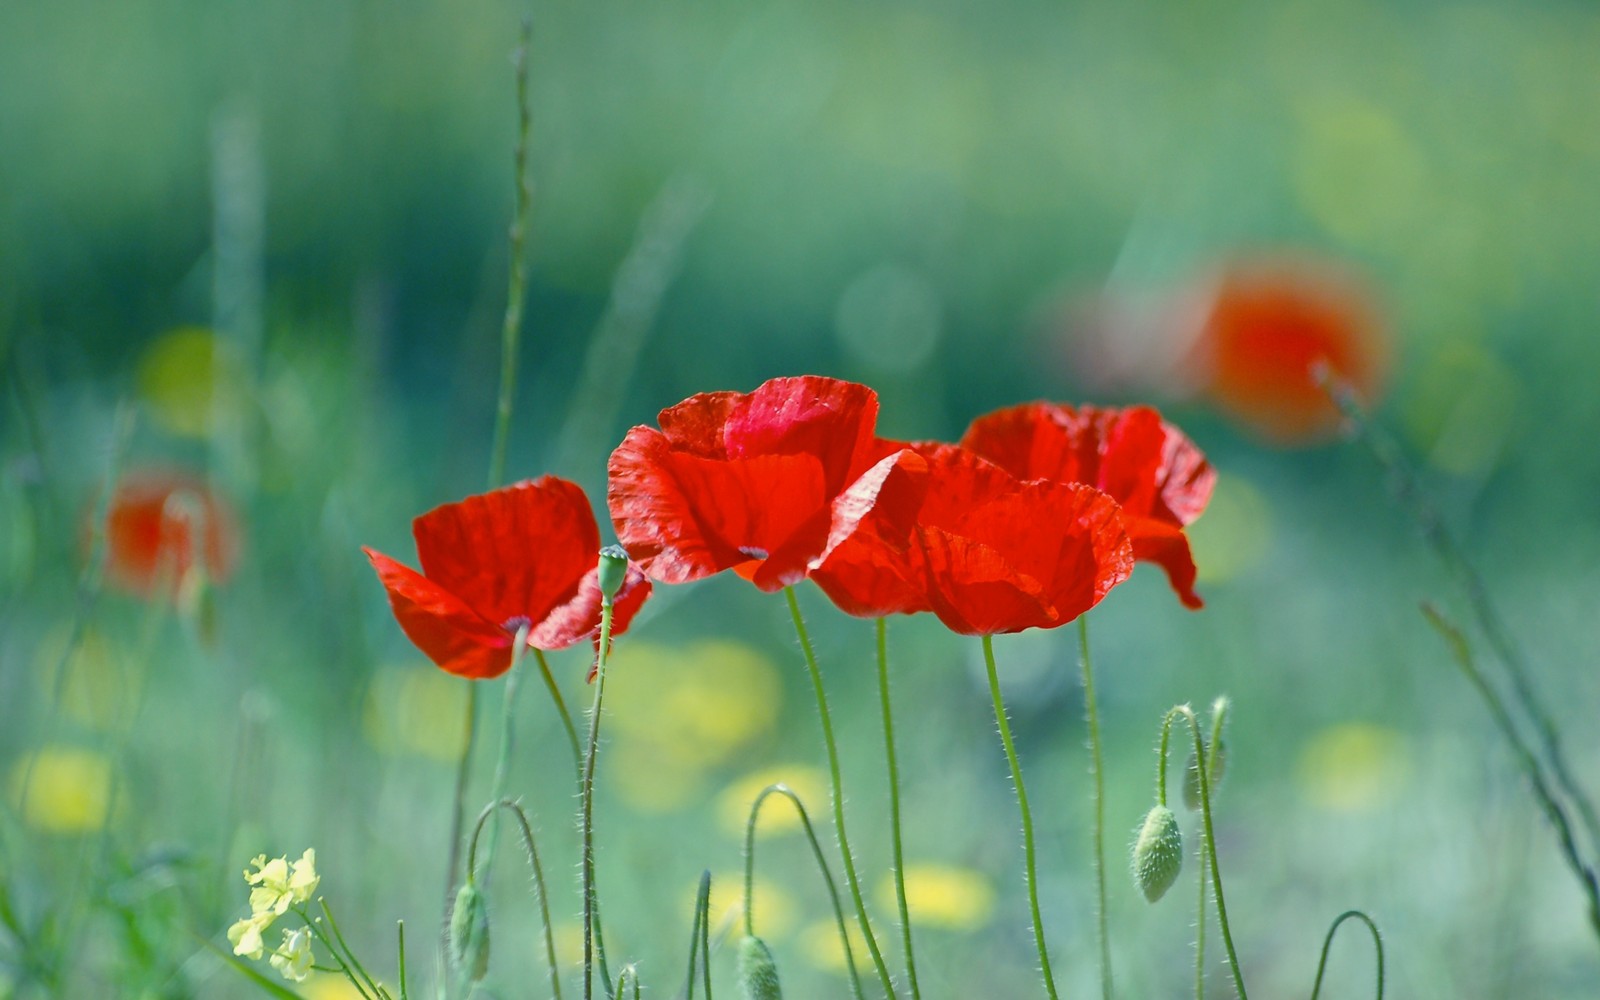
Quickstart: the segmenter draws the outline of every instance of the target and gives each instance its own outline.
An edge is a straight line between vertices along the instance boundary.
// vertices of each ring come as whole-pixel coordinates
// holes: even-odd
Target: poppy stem
[[[576,775],[581,783],[583,768],[583,753],[577,732],[570,713],[542,650],[535,648],[533,651],[546,687],[555,706],[569,741]]]
[[[1206,884],[1208,865],[1204,843],[1196,847],[1199,866],[1198,891],[1198,900],[1196,914],[1196,935],[1195,992],[1196,1000],[1204,1000],[1205,990],[1205,943],[1207,916],[1206,904],[1207,892]]]
[[[1022,822],[1024,842],[1025,873],[1035,940],[1040,960],[1041,972],[1048,996],[1053,1000],[1058,996],[1051,969],[1045,940],[1038,895],[1033,824],[1022,775],[1003,701],[992,648],[992,636],[986,634],[981,638],[991,696],[997,724],[1012,775]]]
[[[768,797],[775,794],[787,798],[798,812],[806,836],[811,846],[832,904],[855,1000],[863,1000],[863,994],[837,886],[830,870],[807,811],[796,793],[781,782],[767,786],[759,793],[753,803],[746,828],[745,845],[744,926],[746,936],[755,936],[753,914],[754,843],[756,826],[762,805]]]
[[[1322,984],[1331,944],[1339,927],[1348,919],[1355,918],[1365,923],[1372,935],[1376,952],[1376,1000],[1382,1000],[1384,995],[1385,975],[1384,948],[1381,933],[1373,920],[1361,910],[1349,910],[1339,915],[1330,926],[1323,943],[1312,994],[1311,1000],[1318,1000]]]
[[[1186,704],[1171,708],[1163,719],[1160,755],[1158,769],[1158,800],[1164,807],[1168,740],[1171,724],[1175,718],[1182,717],[1188,722],[1195,745],[1194,749],[1203,820],[1203,845],[1209,857],[1209,865],[1219,924],[1239,999],[1248,1000],[1247,992],[1231,935],[1216,849],[1211,804],[1210,780],[1202,734],[1193,710]]]
[[[913,950],[912,931],[905,887],[898,771],[893,732],[888,666],[886,618],[878,617],[876,621],[878,676],[883,718],[885,749],[889,783],[894,879],[909,985],[914,1000],[921,1000]]]
[[[524,850],[528,859],[539,905],[546,955],[554,1000],[561,1000],[559,970],[554,945],[545,879],[531,825],[520,805],[508,798],[498,798],[486,806],[478,818],[468,852],[468,866],[469,878],[474,874],[478,839],[488,819],[502,809],[511,811],[518,821],[522,833]]]
[[[1094,824],[1093,831],[1094,865],[1097,889],[1097,930],[1103,1000],[1112,1000],[1113,986],[1107,917],[1107,882],[1104,841],[1104,783],[1101,742],[1086,613],[1078,617],[1080,662],[1085,694],[1085,708],[1091,755]]]
[[[711,876],[709,870],[704,870],[699,880],[691,930],[691,938],[685,987],[681,993],[687,1000],[694,1000],[697,963],[702,941],[705,937],[705,927],[709,914],[709,899]],[[710,998],[709,966],[709,954],[708,949],[705,958],[707,1000]]]
[[[530,625],[525,623],[519,626],[513,641],[510,664],[505,676],[502,730],[499,751],[491,787],[490,804],[497,803],[504,798],[511,758],[514,747],[515,698],[519,687],[520,663],[525,653]],[[494,864],[499,840],[499,811],[490,811],[482,880],[487,883]],[[469,857],[468,872],[472,876],[472,865]]]
[[[847,881],[856,911],[857,919],[887,997],[893,1000],[897,995],[869,922],[846,832],[840,763],[821,676],[793,587],[785,587],[784,591],[802,648],[815,693],[830,768],[831,794],[836,832],[840,847]]]
[[[596,903],[595,871],[593,837],[593,792],[597,752],[614,602],[608,597],[602,603],[599,646],[587,746],[581,785],[582,883],[584,910],[584,999],[592,1000],[595,955]],[[607,995],[612,993],[608,974],[602,969]]]
[[[450,954],[450,914],[453,909],[457,876],[460,864],[465,815],[465,799],[473,747],[476,739],[479,697],[479,683],[467,680],[467,697],[465,711],[463,743],[457,761],[448,844],[446,880],[444,895],[443,917],[440,930],[440,955]]]

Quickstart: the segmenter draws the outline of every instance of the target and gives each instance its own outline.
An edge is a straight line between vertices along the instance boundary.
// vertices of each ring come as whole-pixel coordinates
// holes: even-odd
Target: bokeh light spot
[[[11,797],[27,826],[43,832],[65,834],[88,832],[100,829],[106,821],[112,793],[112,769],[110,761],[105,755],[85,748],[51,745],[24,756],[13,766],[10,777]]]
[[[156,421],[169,432],[187,437],[204,437],[210,434],[219,406],[235,407],[243,400],[244,379],[238,366],[212,331],[206,328],[189,326],[176,328],[157,337],[144,352],[137,367],[137,390]]]
[[[368,741],[382,752],[397,755],[416,755],[446,762],[458,761],[465,744],[465,707],[468,693],[464,682],[429,665],[387,667],[375,672],[368,687],[363,716],[363,729]]]
[[[1234,579],[1257,566],[1270,548],[1274,529],[1271,505],[1266,496],[1245,478],[1231,474],[1218,474],[1207,512],[1186,529],[1201,583],[1217,583]]]
[[[1402,734],[1390,728],[1371,723],[1345,723],[1324,729],[1312,736],[1301,749],[1296,773],[1303,793],[1313,804],[1330,811],[1352,813],[1369,812],[1391,802],[1407,782],[1410,772],[1409,755]]]
[[[1454,476],[1483,476],[1490,472],[1498,462],[1512,433],[1521,393],[1517,378],[1504,364],[1476,345],[1459,342],[1444,347],[1424,366],[1404,412],[1407,429],[1431,466]]]
[[[769,784],[784,783],[797,795],[816,825],[816,811],[826,808],[829,801],[826,777],[820,769],[805,764],[783,764],[763,768],[738,778],[717,797],[717,815],[721,826],[732,835],[742,837],[755,799]],[[762,837],[799,831],[802,827],[799,813],[786,797],[770,796],[763,804],[756,835]]]
[[[913,925],[960,931],[976,930],[988,924],[994,910],[996,893],[989,879],[981,873],[972,869],[936,864],[908,864],[904,871],[907,905]],[[877,889],[879,907],[891,912],[897,910],[898,905],[893,875],[885,875]]]

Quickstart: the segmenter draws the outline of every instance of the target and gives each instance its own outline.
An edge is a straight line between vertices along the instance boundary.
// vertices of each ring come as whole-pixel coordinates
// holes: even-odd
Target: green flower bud
[[[1219,739],[1215,746],[1207,749],[1207,784],[1210,795],[1214,799],[1226,770],[1227,752],[1226,741]],[[1202,806],[1202,800],[1198,770],[1194,753],[1191,751],[1187,759],[1183,788],[1183,800],[1186,808],[1192,811],[1199,811]]]
[[[1132,871],[1137,884],[1149,902],[1153,903],[1159,900],[1175,882],[1181,870],[1184,855],[1181,831],[1174,813],[1165,806],[1157,805],[1151,809],[1145,818],[1132,850]]]
[[[776,964],[770,951],[762,940],[753,936],[744,936],[740,943],[737,960],[738,978],[746,1000],[782,1000],[782,996]]]
[[[627,552],[618,545],[608,545],[600,551],[598,567],[598,583],[605,602],[609,604],[620,590],[625,580],[629,562]]]
[[[489,922],[485,895],[469,880],[459,890],[452,910],[450,925],[451,961],[457,973],[466,975],[475,983],[487,975],[490,951]]]

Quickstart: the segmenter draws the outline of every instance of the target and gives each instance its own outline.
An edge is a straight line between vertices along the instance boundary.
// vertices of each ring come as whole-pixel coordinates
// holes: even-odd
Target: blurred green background
[[[1218,844],[1244,970],[1260,996],[1307,994],[1326,921],[1359,905],[1385,928],[1394,996],[1590,997],[1600,957],[1553,839],[1482,710],[1415,609],[1428,596],[1459,617],[1463,604],[1363,450],[1341,443],[1276,450],[1156,377],[1114,380],[1086,363],[1086,342],[1134,333],[1093,319],[1118,301],[1164,300],[1236,254],[1310,254],[1366,276],[1392,341],[1393,367],[1377,412],[1407,446],[1528,652],[1583,780],[1600,783],[1594,626],[1600,607],[1597,290],[1600,286],[1600,13],[1572,4],[1049,3],[666,3],[637,7],[545,3],[533,9],[530,282],[509,467],[514,479],[554,471],[603,496],[605,456],[629,426],[688,395],[806,371],[852,378],[879,389],[885,435],[954,438],[977,413],[1027,399],[1150,399],[1198,441],[1222,474],[1213,508],[1193,529],[1206,610],[1186,613],[1148,567],[1091,615],[1107,744],[1115,973],[1125,996],[1178,996],[1190,981],[1193,882],[1149,908],[1124,876],[1123,845],[1148,804],[1157,720],[1173,702],[1234,698]],[[340,919],[375,967],[393,968],[392,920],[405,918],[425,978],[439,911],[460,684],[429,667],[396,628],[359,544],[411,561],[410,517],[483,488],[498,377],[517,113],[510,60],[523,7],[496,3],[63,3],[0,5],[0,779],[0,883],[14,916],[0,932],[0,995],[245,996],[249,985],[198,948],[244,911],[243,863],[313,846]],[[655,996],[678,988],[697,873],[710,867],[727,892],[739,867],[739,805],[774,767],[825,806],[816,722],[784,606],[734,578],[660,592],[619,652],[599,814],[600,876],[615,958],[636,957]],[[920,620],[891,623],[911,862],[932,866],[918,939],[929,997],[1012,997],[1036,993],[1011,794],[982,685],[976,645]],[[1041,829],[1047,926],[1063,990],[1085,996],[1095,984],[1085,733],[1073,638],[1066,629],[997,643]],[[229,579],[178,607],[82,585],[92,514],[109,476],[149,466],[199,471],[238,515],[241,555]],[[806,593],[845,747],[852,839],[873,887],[889,870],[870,625],[842,618]],[[794,997],[842,997],[804,844],[781,830],[761,842],[762,927]],[[568,758],[543,692],[524,687],[513,787],[538,813],[569,961],[578,906]],[[509,851],[495,874],[495,983],[503,996],[537,993],[532,909]],[[1325,996],[1369,996],[1368,948],[1340,940]],[[586,701],[580,652],[555,657],[570,702]],[[495,739],[499,683],[486,685],[484,747]],[[893,908],[873,895],[881,932],[893,939]]]

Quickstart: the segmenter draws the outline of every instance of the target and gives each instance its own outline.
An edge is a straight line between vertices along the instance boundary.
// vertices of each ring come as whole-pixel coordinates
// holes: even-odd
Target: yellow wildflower
[[[250,917],[237,921],[227,930],[227,937],[236,955],[256,960],[261,958],[265,950],[262,933],[275,920],[276,914],[269,911],[253,913]]]
[[[282,945],[271,955],[270,964],[287,980],[302,982],[308,978],[313,958],[311,950],[311,931],[305,927],[284,930]]]
[[[285,913],[290,905],[303,903],[310,899],[321,879],[316,873],[314,850],[308,848],[299,860],[291,865],[285,857],[268,860],[265,855],[258,855],[251,863],[257,870],[253,872],[247,869],[244,873],[245,880],[253,887],[250,894],[250,903],[253,913],[260,914],[271,911],[275,916]]]

